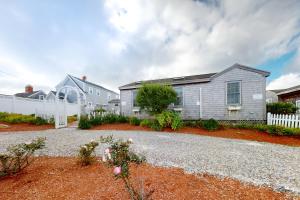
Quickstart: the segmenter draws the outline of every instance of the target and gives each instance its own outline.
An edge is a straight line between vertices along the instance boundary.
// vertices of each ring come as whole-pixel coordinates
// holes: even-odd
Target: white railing
[[[268,113],[267,118],[267,124],[270,125],[276,125],[291,128],[300,128],[300,119],[299,115],[290,115],[278,114],[274,114]]]

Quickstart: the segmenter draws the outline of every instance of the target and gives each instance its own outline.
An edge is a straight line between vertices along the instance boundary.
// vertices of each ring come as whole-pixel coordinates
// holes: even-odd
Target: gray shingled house
[[[213,73],[189,76],[178,77],[162,79],[142,81],[135,82],[119,87],[121,103],[120,112],[127,116],[135,115],[141,117],[146,117],[146,114],[140,110],[135,101],[137,90],[144,83],[160,83],[172,85],[177,93],[178,102],[174,105],[170,105],[170,108],[181,113],[183,119],[206,119],[213,118],[219,120],[266,120],[266,79],[271,73],[239,64],[234,64],[234,65],[218,73]]]
[[[59,83],[56,87],[56,91],[65,86],[70,86],[74,87],[78,89],[81,96],[85,95],[84,103],[89,109],[93,109],[97,107],[101,107],[105,108],[108,107],[108,102],[113,99],[117,99],[119,98],[119,94],[113,91],[96,84],[91,82],[87,81],[86,76],[83,76],[81,79],[70,75],[67,75],[64,80]],[[75,93],[71,93],[68,97],[68,102],[72,103],[77,101],[77,97]],[[50,93],[48,99],[53,98],[53,95],[56,95],[56,92],[52,93],[51,95]],[[64,95],[63,93],[62,96]]]
[[[35,99],[44,100],[46,96],[46,94],[43,90],[39,90],[35,91],[33,90],[33,86],[29,85],[26,85],[25,88],[25,92],[13,94],[17,97],[26,98]]]

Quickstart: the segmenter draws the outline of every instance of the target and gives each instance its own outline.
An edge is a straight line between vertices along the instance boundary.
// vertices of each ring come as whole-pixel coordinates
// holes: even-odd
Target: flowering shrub
[[[3,176],[10,175],[16,173],[20,171],[29,165],[33,160],[32,156],[36,150],[37,150],[41,149],[45,147],[45,138],[37,138],[37,139],[30,142],[23,143],[11,146],[10,145],[7,149],[8,153],[4,154],[0,154],[0,177]]]
[[[114,174],[116,178],[120,178],[124,181],[125,186],[131,197],[131,199],[138,200],[142,199],[146,199],[148,197],[144,197],[142,193],[140,193],[135,189],[130,180],[130,173],[129,164],[132,163],[140,164],[145,161],[145,158],[139,156],[130,150],[130,144],[132,144],[132,139],[125,141],[120,140],[116,141],[115,142],[111,136],[110,137],[102,138],[101,137],[101,141],[110,145],[110,147],[106,149],[104,154],[103,157],[103,161],[108,163],[108,165],[113,167],[113,174]]]
[[[80,147],[78,155],[79,161],[78,161],[82,166],[86,166],[91,164],[96,160],[95,149],[99,144],[99,143],[93,140],[91,142],[84,145]]]

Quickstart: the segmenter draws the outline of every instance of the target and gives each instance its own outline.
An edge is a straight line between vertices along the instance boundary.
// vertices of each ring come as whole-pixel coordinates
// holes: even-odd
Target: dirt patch
[[[54,125],[36,125],[24,123],[16,124],[12,124],[4,123],[0,122],[0,135],[2,131],[3,132],[7,132],[24,131],[35,131],[42,130],[53,129],[54,127]]]
[[[265,142],[285,145],[292,146],[300,146],[300,137],[282,136],[273,136],[267,133],[254,130],[238,129],[226,129],[215,131],[208,131],[203,129],[197,128],[196,128],[187,127],[183,128],[178,131],[172,131],[174,130],[168,128],[163,130],[165,132],[170,132],[194,134],[201,135],[219,137],[225,138],[238,139],[254,141]],[[106,124],[104,125],[96,126],[91,129],[96,130],[133,130],[148,131],[152,131],[150,128],[130,125],[131,124]]]
[[[16,176],[8,177],[0,180],[0,199],[12,200],[19,199],[45,199],[43,200],[53,199],[57,200],[62,199],[70,199],[74,200],[81,199],[105,199],[130,199],[128,194],[125,189],[121,180],[117,180],[113,177],[111,169],[100,163],[85,167],[77,166],[75,158],[52,157],[39,157],[32,165]],[[172,168],[166,168],[154,167],[147,164],[137,167],[133,165],[132,172],[132,178],[137,186],[142,180],[145,191],[153,191],[151,198],[154,199],[178,200],[187,199],[283,199],[290,198],[289,194],[279,193],[267,187],[258,187],[251,185],[242,183],[236,180],[228,178],[222,179],[209,175],[195,175],[185,174],[182,169]]]

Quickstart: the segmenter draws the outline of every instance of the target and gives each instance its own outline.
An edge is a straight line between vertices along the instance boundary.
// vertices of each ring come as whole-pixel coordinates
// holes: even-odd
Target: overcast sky
[[[136,80],[198,74],[220,71],[236,63],[242,64],[269,71],[273,74],[268,80],[268,89],[274,89],[283,88],[300,84],[300,0],[294,0],[219,0],[86,0],[0,0],[0,94],[11,94],[23,91],[26,84],[32,84],[35,89],[43,89],[47,91],[55,87],[68,74],[80,77],[85,74],[88,80],[117,91],[119,86]]]

